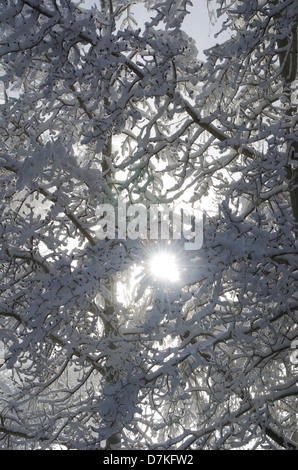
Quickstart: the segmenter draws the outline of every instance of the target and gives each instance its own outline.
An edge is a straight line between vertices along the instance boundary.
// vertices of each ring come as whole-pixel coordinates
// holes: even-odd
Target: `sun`
[[[173,283],[178,281],[180,277],[179,275],[179,271],[175,256],[171,253],[165,252],[161,252],[154,254],[151,258],[149,262],[149,269],[151,276],[160,281]]]

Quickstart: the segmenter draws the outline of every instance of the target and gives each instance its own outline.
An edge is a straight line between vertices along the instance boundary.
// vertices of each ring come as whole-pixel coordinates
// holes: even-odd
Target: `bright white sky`
[[[195,40],[199,54],[199,59],[204,60],[203,50],[207,49],[212,46],[221,41],[214,38],[215,34],[220,31],[220,22],[216,20],[215,11],[212,12],[212,19],[211,21],[207,6],[207,0],[192,0],[194,6],[190,8],[190,14],[185,18],[184,27],[185,32]],[[148,20],[148,13],[142,4],[134,5],[135,16],[136,20],[140,22],[140,26]],[[85,0],[85,6],[89,7],[100,2],[100,0]]]
[[[221,42],[214,38],[214,34],[220,30],[220,23],[215,21],[214,11],[213,13],[213,17],[211,21],[207,6],[207,0],[192,0],[194,5],[191,9],[189,15],[185,18],[184,28],[185,32],[195,40],[199,54],[199,59],[204,60],[203,50],[207,49],[218,42]],[[140,22],[140,26],[148,20],[148,15],[151,16],[141,4],[138,5],[134,6],[135,16],[136,20]],[[85,0],[84,3],[87,8],[100,3],[100,0]],[[0,81],[0,103],[3,103],[3,85]],[[217,23],[212,26],[212,22]]]
[[[192,0],[193,4],[193,7],[189,8],[190,14],[186,17],[183,28],[187,34],[195,40],[199,54],[200,59],[204,60],[203,50],[207,49],[219,41],[214,38],[214,36],[220,29],[219,23],[216,20],[214,11],[212,14],[212,19],[211,21],[207,6],[207,0]],[[136,5],[134,8],[136,12],[136,15],[141,21],[148,17],[148,13],[142,5]],[[91,2],[93,0],[86,0]],[[211,23],[216,23],[215,25]]]

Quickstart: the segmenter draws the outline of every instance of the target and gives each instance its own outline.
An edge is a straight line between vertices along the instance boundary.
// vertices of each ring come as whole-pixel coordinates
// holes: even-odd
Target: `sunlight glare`
[[[151,275],[157,279],[164,281],[171,282],[175,282],[179,280],[179,273],[177,264],[174,255],[169,253],[164,252],[160,253],[154,255],[149,263],[149,267]]]

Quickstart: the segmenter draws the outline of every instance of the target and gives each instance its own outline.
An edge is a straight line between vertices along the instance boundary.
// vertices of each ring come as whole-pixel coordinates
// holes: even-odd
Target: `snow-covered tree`
[[[101,0],[91,10],[70,0],[3,0],[0,6],[0,79],[2,83],[0,161],[1,208],[0,337],[6,356],[0,371],[0,440],[2,449],[48,448],[95,449],[117,447],[127,449],[233,449],[241,447],[297,449],[297,365],[291,361],[291,347],[297,338],[298,133],[297,128],[297,2],[293,0],[218,0],[218,15],[224,15],[223,28],[230,32],[230,40],[207,51],[205,63],[199,62],[195,43],[183,30],[183,21],[191,4],[191,0]],[[183,204],[205,212],[204,245],[198,250],[186,250],[182,239],[152,240],[149,226],[147,239],[125,237],[120,230],[120,201],[126,201],[148,211],[153,204]],[[150,259],[164,249],[174,254],[180,275],[174,282],[156,279],[149,270]],[[97,227],[108,223],[104,212],[99,217],[98,207],[115,207],[115,238]],[[133,5],[142,2],[150,13],[147,23],[139,30],[133,15]]]

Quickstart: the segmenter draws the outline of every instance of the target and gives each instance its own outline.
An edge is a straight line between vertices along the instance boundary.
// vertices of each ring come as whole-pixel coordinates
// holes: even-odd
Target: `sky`
[[[203,60],[204,58],[203,50],[207,49],[217,43],[219,41],[214,38],[214,34],[220,30],[220,24],[216,22],[216,18],[212,14],[212,21],[210,17],[207,6],[207,0],[193,0],[193,7],[189,7],[190,14],[186,18],[184,22],[184,31],[195,40],[199,54],[199,58]],[[134,7],[136,11],[136,16],[142,20],[142,16],[146,18],[147,13],[142,5],[138,5]],[[215,22],[215,25],[211,24]]]
[[[220,32],[220,22],[216,20],[215,13],[213,12],[211,21],[207,6],[207,0],[192,0],[194,6],[189,8],[190,13],[186,18],[184,22],[184,31],[195,40],[198,51],[198,58],[203,61],[205,57],[203,51],[214,45],[222,40],[214,38],[215,33]],[[134,6],[135,16],[136,20],[140,23],[140,28],[150,17],[150,13],[147,12],[143,5],[139,4]],[[84,6],[88,8],[96,4],[100,4],[100,0],[84,0]],[[0,103],[3,102],[3,86],[0,81]]]
[[[184,28],[188,35],[192,37],[196,42],[200,57],[203,58],[203,50],[208,48],[214,45],[217,41],[214,37],[215,33],[219,31],[220,27],[219,23],[215,21],[217,19],[212,17],[212,22],[207,8],[207,0],[193,0],[194,6],[191,8],[190,13],[186,18],[184,22]]]
[[[220,32],[220,22],[216,20],[216,15],[214,11],[212,13],[212,21],[210,17],[207,6],[207,0],[192,0],[193,4],[193,7],[189,7],[190,14],[186,18],[184,22],[184,31],[195,40],[197,46],[199,59],[204,60],[204,55],[203,51],[216,44],[216,43],[221,41],[214,38],[215,33]],[[139,4],[134,6],[135,16],[136,20],[140,23],[140,27],[150,16],[143,5]],[[85,6],[88,7],[93,5],[99,3],[99,0],[85,0]]]

